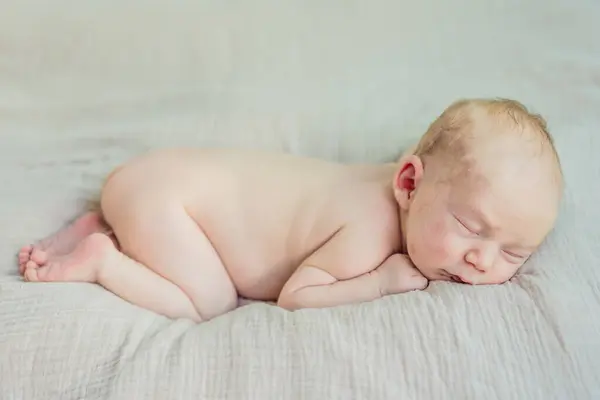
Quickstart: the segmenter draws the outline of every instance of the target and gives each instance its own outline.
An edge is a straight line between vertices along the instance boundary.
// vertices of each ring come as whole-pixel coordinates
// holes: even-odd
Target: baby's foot
[[[98,277],[98,273],[105,264],[109,258],[116,250],[113,242],[110,237],[102,233],[93,233],[85,238],[75,247],[73,251],[65,255],[59,256],[55,256],[41,267],[33,264],[28,263],[23,275],[25,280],[31,282],[96,282]]]
[[[71,252],[81,240],[90,235],[97,232],[105,232],[107,229],[103,222],[100,214],[96,212],[88,212],[75,220],[74,222],[32,245],[25,246],[20,249],[18,257],[20,272],[22,274],[27,266],[31,267],[42,266],[54,258],[62,256]]]

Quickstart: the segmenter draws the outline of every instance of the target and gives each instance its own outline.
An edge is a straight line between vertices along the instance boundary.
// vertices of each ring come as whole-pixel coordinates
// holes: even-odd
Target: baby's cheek
[[[450,257],[450,248],[451,248],[449,239],[447,235],[439,235],[436,239],[432,245],[432,251],[434,255],[432,256],[442,264],[446,264],[445,260],[448,260]]]
[[[439,221],[433,221],[429,226],[427,230],[427,234],[433,238],[441,238],[445,233],[447,229],[445,221],[441,220],[437,220]]]
[[[427,242],[429,257],[437,262],[441,262],[449,257],[450,239],[445,225],[443,221],[432,224],[429,229],[425,230],[423,239],[426,244]]]

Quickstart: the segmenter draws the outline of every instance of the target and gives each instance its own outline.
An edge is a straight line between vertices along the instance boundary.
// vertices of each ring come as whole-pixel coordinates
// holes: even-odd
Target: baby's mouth
[[[455,280],[456,282],[470,285],[474,285],[472,284],[474,283],[464,278],[462,278],[459,276],[453,275],[451,279]]]
[[[471,282],[457,275],[452,274],[444,270],[444,272],[450,280],[457,283],[468,284],[472,284]]]

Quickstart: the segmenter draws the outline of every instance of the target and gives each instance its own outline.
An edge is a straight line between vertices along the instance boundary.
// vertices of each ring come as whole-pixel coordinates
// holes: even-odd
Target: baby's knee
[[[205,293],[200,296],[190,296],[193,304],[201,318],[206,321],[227,313],[237,308],[238,302],[238,297],[236,289],[222,289],[217,292],[219,285],[215,285],[215,289],[211,290],[213,291],[212,296]]]

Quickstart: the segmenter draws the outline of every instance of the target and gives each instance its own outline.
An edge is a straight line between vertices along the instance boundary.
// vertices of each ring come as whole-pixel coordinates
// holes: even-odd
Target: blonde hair
[[[422,158],[424,163],[433,157],[441,157],[448,162],[446,166],[450,175],[463,172],[471,167],[473,161],[470,152],[472,139],[499,132],[493,126],[499,126],[502,133],[510,132],[532,138],[541,145],[542,150],[550,149],[558,179],[562,182],[562,171],[559,158],[551,135],[548,131],[546,120],[540,115],[530,112],[525,106],[516,100],[500,98],[494,99],[462,99],[455,102],[445,109],[441,115],[433,121],[414,149],[412,153]],[[490,129],[477,129],[483,126]]]

